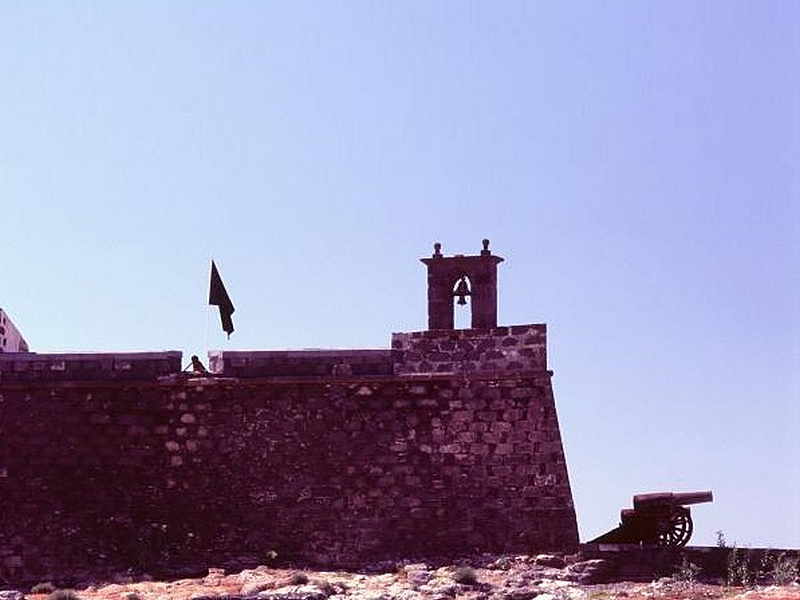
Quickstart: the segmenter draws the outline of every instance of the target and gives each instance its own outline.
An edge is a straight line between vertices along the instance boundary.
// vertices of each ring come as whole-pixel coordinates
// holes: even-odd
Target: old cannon
[[[618,527],[594,539],[589,543],[618,544],[637,544],[681,547],[687,544],[693,532],[693,525],[689,505],[712,502],[713,496],[711,491],[696,491],[698,492],[675,493],[666,492],[642,494],[633,496],[633,508],[622,509],[620,515],[621,521]]]

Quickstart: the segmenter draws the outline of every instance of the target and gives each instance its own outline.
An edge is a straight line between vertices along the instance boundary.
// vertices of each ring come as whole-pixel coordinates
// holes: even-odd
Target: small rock
[[[458,584],[450,580],[433,579],[426,584],[419,587],[417,590],[427,596],[437,597],[442,596],[452,598],[456,596],[459,590]]]
[[[14,590],[5,590],[0,592],[0,600],[24,600],[25,596],[22,592]]]
[[[415,588],[426,584],[432,579],[433,575],[428,566],[424,564],[413,564],[411,565],[406,565],[403,569],[406,579],[409,585]]]
[[[531,600],[541,594],[541,590],[536,587],[525,586],[523,587],[505,589],[493,595],[498,600]]]
[[[263,581],[251,581],[247,583],[242,586],[241,593],[246,596],[250,596],[255,595],[263,591],[273,588],[274,586],[271,582],[267,582]]]
[[[312,584],[303,585],[287,587],[275,590],[267,590],[259,592],[256,598],[270,600],[326,600],[331,594],[326,590]]]
[[[560,556],[545,554],[541,554],[536,556],[534,560],[534,564],[538,566],[548,567],[557,569],[561,569],[565,568],[566,564],[565,560]]]
[[[504,556],[490,562],[486,566],[486,568],[492,570],[500,570],[507,571],[512,567],[513,563],[513,559],[506,556]]]
[[[605,559],[592,559],[573,564],[568,567],[565,579],[585,585],[608,582],[615,569],[614,563]]]
[[[364,590],[356,592],[351,598],[355,600],[392,600],[387,596],[382,593],[382,592],[375,590]]]

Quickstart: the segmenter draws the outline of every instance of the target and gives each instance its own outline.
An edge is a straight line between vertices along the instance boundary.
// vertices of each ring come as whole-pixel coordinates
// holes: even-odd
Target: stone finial
[[[442,244],[438,242],[434,243],[434,252],[433,257],[436,258],[440,258],[442,257],[441,250]]]
[[[487,238],[482,239],[483,250],[481,251],[481,255],[489,255],[492,253],[489,249],[490,240]]]

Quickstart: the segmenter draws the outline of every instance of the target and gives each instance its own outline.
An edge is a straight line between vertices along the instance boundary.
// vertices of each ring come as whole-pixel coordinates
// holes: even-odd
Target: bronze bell
[[[465,276],[462,276],[455,289],[453,296],[458,296],[457,305],[466,305],[466,301],[465,296],[471,295]]]

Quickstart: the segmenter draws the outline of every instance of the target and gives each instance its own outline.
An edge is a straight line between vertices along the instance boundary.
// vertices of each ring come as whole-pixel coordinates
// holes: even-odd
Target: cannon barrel
[[[679,493],[665,492],[641,494],[633,497],[633,505],[636,510],[651,508],[664,505],[677,506],[683,506],[710,502],[714,501],[712,491],[696,491]]]

